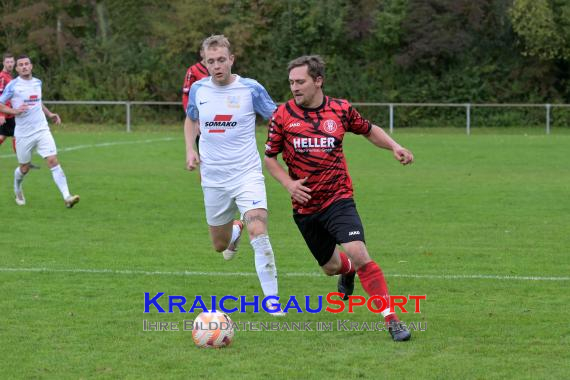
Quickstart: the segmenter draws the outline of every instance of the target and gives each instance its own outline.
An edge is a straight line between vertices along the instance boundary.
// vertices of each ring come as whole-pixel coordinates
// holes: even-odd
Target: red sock
[[[374,261],[370,261],[359,269],[357,273],[363,288],[369,296],[380,295],[386,300],[386,304],[389,304],[389,294],[387,285],[382,271]],[[385,321],[388,322],[398,319],[395,313],[391,313],[385,316]],[[382,303],[375,299],[376,308],[382,308]]]
[[[354,266],[353,266],[351,261],[344,252],[340,252],[340,254],[341,266],[339,270],[336,274],[347,274],[354,273],[355,271]]]

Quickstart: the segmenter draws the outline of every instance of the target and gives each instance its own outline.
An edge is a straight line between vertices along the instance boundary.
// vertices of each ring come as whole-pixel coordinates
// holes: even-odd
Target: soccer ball
[[[230,345],[234,336],[234,331],[232,321],[228,315],[220,312],[201,312],[196,318],[193,325],[192,336],[194,343],[201,348],[221,348]]]

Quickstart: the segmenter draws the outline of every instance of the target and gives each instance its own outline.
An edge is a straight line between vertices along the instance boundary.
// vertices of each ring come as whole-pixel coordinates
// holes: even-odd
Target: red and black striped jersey
[[[299,106],[292,100],[279,106],[275,112],[269,125],[268,137],[265,154],[272,157],[282,153],[283,159],[288,167],[290,177],[294,180],[306,178],[305,186],[311,189],[311,198],[307,204],[303,205],[296,203],[293,199],[293,207],[299,214],[313,214],[327,207],[335,201],[340,199],[351,198],[353,194],[352,182],[348,172],[343,149],[343,139],[346,132],[368,135],[373,125],[361,116],[348,101],[325,96],[322,105],[314,109],[309,109]]]
[[[0,72],[0,96],[4,91],[4,90],[10,81],[13,79],[11,75],[7,72],[3,70],[1,71]],[[0,116],[4,116],[6,118],[12,118],[15,116],[13,115],[0,113]],[[10,107],[11,107],[10,101],[5,104]]]
[[[203,62],[198,62],[188,68],[185,77],[182,90],[183,95],[182,100],[184,111],[186,111],[190,89],[193,83],[199,80],[209,76],[207,69],[202,63]]]

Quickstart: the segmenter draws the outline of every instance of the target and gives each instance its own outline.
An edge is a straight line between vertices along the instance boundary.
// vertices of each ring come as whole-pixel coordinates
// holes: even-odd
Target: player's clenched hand
[[[59,115],[55,113],[52,113],[52,114],[48,116],[55,124],[61,124],[61,119]]]
[[[407,149],[400,146],[393,150],[393,154],[396,159],[401,163],[404,165],[407,165],[412,163],[414,159],[412,152]]]
[[[198,167],[199,163],[199,155],[194,151],[188,151],[187,154],[186,165],[186,169],[190,171],[194,170]]]
[[[297,202],[303,205],[307,203],[311,198],[309,193],[313,190],[303,185],[307,181],[307,177],[302,179],[293,181],[287,186],[287,189],[291,195],[292,198]]]

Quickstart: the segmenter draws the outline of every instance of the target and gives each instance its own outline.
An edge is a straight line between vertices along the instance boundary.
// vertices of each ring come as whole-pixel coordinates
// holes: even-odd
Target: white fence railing
[[[465,108],[466,134],[470,136],[471,130],[471,112],[472,108],[543,108],[545,111],[545,133],[550,135],[551,125],[551,110],[554,108],[570,108],[570,104],[536,104],[514,103],[503,103],[499,104],[487,103],[377,103],[355,102],[354,106],[388,107],[389,115],[389,132],[392,134],[394,130],[395,118],[395,107],[423,107],[454,108]],[[79,105],[125,105],[126,131],[131,133],[131,107],[135,105],[161,105],[182,107],[180,102],[152,101],[45,101],[46,104]]]

